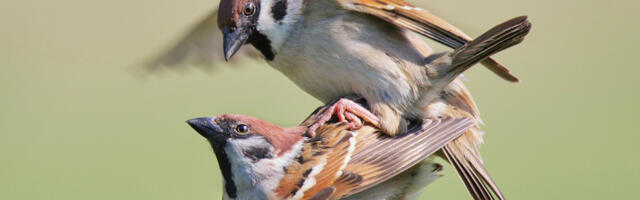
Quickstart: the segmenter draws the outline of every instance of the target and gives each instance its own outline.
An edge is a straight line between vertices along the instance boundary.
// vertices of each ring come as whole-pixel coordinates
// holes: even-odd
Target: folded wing
[[[336,123],[325,125],[316,131],[317,137],[309,139],[305,147],[303,155],[289,169],[276,192],[283,198],[324,199],[339,199],[360,192],[389,179],[401,173],[434,153],[458,137],[476,123],[471,118],[461,117],[426,120],[413,128],[408,133],[394,137],[387,137],[374,127],[367,125],[356,131],[349,131],[345,125]]]
[[[457,28],[441,18],[421,8],[416,7],[402,0],[387,0],[383,1],[375,0],[334,0],[345,9],[370,14],[396,25],[413,31],[423,35],[451,48],[457,49],[473,39]],[[518,82],[518,78],[511,74],[507,68],[491,58],[488,58],[481,62],[481,63],[495,74],[508,81],[514,82]]]

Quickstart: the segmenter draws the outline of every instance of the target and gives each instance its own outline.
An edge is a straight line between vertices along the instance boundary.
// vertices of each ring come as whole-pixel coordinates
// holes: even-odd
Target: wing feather
[[[339,5],[348,10],[370,14],[396,25],[416,32],[454,49],[459,48],[473,39],[457,28],[441,18],[423,9],[414,6],[404,1],[400,0],[335,0]],[[481,62],[485,67],[507,81],[518,82],[518,78],[511,74],[507,68],[491,58],[487,58]]]
[[[408,134],[393,138],[379,137],[378,140],[389,140],[392,142],[386,143],[379,143],[384,146],[379,146],[375,144],[362,147],[366,149],[380,149],[375,151],[357,152],[353,157],[349,165],[346,169],[352,172],[357,173],[364,177],[365,182],[349,191],[347,195],[353,194],[365,190],[398,174],[428,157],[448,143],[457,138],[465,131],[476,123],[471,118],[444,118],[442,119],[425,120],[422,126],[409,132]],[[369,165],[376,166],[383,170],[372,171],[358,167],[352,167],[350,166]],[[372,157],[381,159],[368,159]]]
[[[434,153],[445,145],[461,135],[465,130],[474,125],[474,121],[468,118],[442,118],[444,119],[425,120],[423,124],[403,135],[391,138],[383,135],[376,129],[370,126],[363,127],[357,131],[355,151],[346,166],[337,168],[333,167],[327,167],[327,169],[341,169],[341,171],[334,175],[335,171],[327,171],[333,179],[322,179],[330,181],[331,186],[335,187],[337,191],[332,195],[332,199],[342,198],[360,192],[389,179],[401,173]],[[327,160],[327,166],[332,165],[339,165],[345,160],[338,158],[329,157]],[[343,175],[348,172],[352,176],[356,176],[358,181],[351,181],[354,179],[340,178],[339,175]],[[330,185],[317,185],[322,189]]]
[[[316,132],[316,138],[309,139],[298,162],[289,167],[279,186],[276,191],[280,197],[285,198],[304,197],[301,199],[321,198],[326,199],[328,191],[332,193],[328,199],[339,199],[366,190],[399,174],[423,160],[455,139],[475,124],[474,119],[467,117],[448,118],[425,120],[413,128],[408,133],[394,137],[389,137],[383,134],[375,127],[367,125],[355,131],[349,131],[343,123],[331,123],[320,127]],[[308,120],[315,120],[311,116]]]

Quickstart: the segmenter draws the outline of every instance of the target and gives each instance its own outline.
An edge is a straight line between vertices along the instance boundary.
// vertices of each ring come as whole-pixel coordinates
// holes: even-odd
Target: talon
[[[348,125],[349,130],[356,130],[362,127],[363,126],[363,122],[354,114],[350,112],[346,112],[345,115],[345,116],[348,121]]]
[[[336,105],[335,108],[334,112],[336,113],[340,122],[347,122],[347,120],[345,116],[346,109],[342,106]]]
[[[340,99],[325,111],[312,126],[310,126],[307,132],[307,136],[314,137],[315,135],[315,131],[322,125],[329,121],[334,114],[336,115],[339,121],[346,124],[349,130],[356,130],[362,127],[364,123],[363,120],[372,124],[375,126],[379,126],[379,120],[377,116],[373,114],[367,109],[352,101],[348,99]]]

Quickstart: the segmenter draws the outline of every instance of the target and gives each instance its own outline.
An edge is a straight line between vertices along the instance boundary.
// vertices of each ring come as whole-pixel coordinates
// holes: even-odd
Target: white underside
[[[424,57],[407,38],[410,32],[398,29],[385,22],[367,15],[357,15],[332,7],[331,1],[309,1],[304,14],[304,18],[296,24],[292,31],[277,52],[275,59],[268,63],[283,73],[301,88],[321,101],[326,102],[348,94],[357,94],[362,96],[371,103],[383,103],[392,105],[402,111],[413,109],[413,102],[419,97],[418,85],[424,81]]]

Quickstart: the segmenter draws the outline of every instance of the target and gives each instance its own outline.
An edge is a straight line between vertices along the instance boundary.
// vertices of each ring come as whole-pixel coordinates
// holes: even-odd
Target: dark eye
[[[255,12],[255,6],[253,2],[248,2],[250,3],[247,3],[243,9],[243,14],[246,16],[250,16],[254,14]]]
[[[244,124],[240,124],[238,125],[237,125],[235,129],[237,133],[244,134],[248,133],[250,128],[246,125]]]

